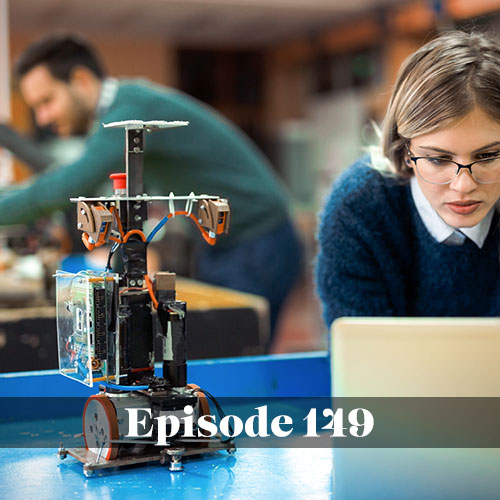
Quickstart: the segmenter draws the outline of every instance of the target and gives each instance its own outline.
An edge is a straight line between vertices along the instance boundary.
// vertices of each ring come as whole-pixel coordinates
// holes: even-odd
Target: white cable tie
[[[172,192],[170,192],[169,197],[169,210],[172,215],[172,217],[175,216],[175,208],[174,197],[174,193]]]
[[[187,200],[185,210],[187,213],[188,218],[190,216],[192,211],[193,205],[195,199],[195,195],[192,191],[189,195]]]

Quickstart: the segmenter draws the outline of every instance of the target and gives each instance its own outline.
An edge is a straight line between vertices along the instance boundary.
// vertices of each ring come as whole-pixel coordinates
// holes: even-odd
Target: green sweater
[[[111,172],[125,172],[124,157],[125,134],[123,129],[102,128],[102,123],[132,119],[149,120],[188,120],[190,126],[159,131],[146,135],[144,183],[148,195],[185,195],[190,193],[219,195],[228,199],[231,206],[231,221],[230,234],[221,240],[222,246],[234,245],[271,230],[287,218],[287,205],[285,192],[262,153],[235,127],[217,112],[206,105],[178,91],[142,81],[120,81],[115,97],[109,106],[99,110],[92,131],[87,138],[82,155],[75,161],[52,170],[29,182],[0,196],[0,225],[29,222],[55,209],[69,207],[69,197],[97,195],[96,189],[104,183]]]

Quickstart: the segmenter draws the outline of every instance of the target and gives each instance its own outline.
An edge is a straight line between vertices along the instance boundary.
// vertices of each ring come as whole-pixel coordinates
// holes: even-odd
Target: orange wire
[[[169,220],[175,216],[180,215],[184,215],[192,219],[198,228],[206,242],[211,245],[215,245],[216,241],[216,238],[210,237],[207,231],[202,227],[198,221],[198,219],[191,213],[186,212],[188,211],[176,211],[178,212],[170,213],[167,215],[168,219]]]
[[[128,231],[125,235],[124,233],[122,224],[117,211],[116,207],[112,206],[110,210],[114,215],[116,219],[119,231],[122,238],[123,243],[127,242],[130,236],[136,234],[140,236],[143,242],[146,242],[146,237],[142,231],[136,229]],[[158,302],[154,294],[153,287],[151,280],[147,274],[144,277],[147,288],[154,307],[157,309],[158,307]],[[120,294],[128,290],[135,289],[139,288],[131,287],[123,290]],[[120,241],[112,237],[111,239],[120,243]]]
[[[144,277],[150,296],[151,299],[154,307],[156,310],[158,307],[158,302],[154,294],[153,287],[151,280],[147,274]]]
[[[201,233],[206,242],[211,245],[215,245],[216,241],[216,238],[212,237],[210,237],[208,233],[199,223],[197,219],[193,214],[189,214],[189,217],[194,221]],[[188,215],[188,213],[184,211],[184,215]]]
[[[190,217],[194,222],[200,231],[206,242],[211,245],[215,244],[217,238],[210,237],[208,233],[199,223],[197,219],[193,214],[186,211],[180,211],[168,214],[168,220],[177,215],[184,215]],[[111,207],[111,210],[115,216],[119,229],[121,235],[124,243],[128,241],[129,237],[135,234],[139,235],[144,243],[147,241],[146,237],[142,231],[136,229],[128,231],[124,236],[122,225],[117,212],[116,207]],[[158,307],[158,301],[155,296],[151,280],[146,273],[144,277],[147,288],[154,307],[156,310]]]
[[[128,241],[129,237],[134,234],[136,234],[140,236],[143,242],[146,242],[146,238],[143,232],[139,230],[136,229],[128,231],[125,235],[124,234],[123,241],[124,243]]]

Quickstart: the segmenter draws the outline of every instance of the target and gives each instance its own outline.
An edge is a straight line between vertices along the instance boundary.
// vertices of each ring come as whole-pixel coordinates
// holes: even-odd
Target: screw
[[[93,475],[95,470],[87,468],[92,466],[93,465],[89,462],[88,462],[84,464],[83,468],[83,472],[86,477],[89,477]]]
[[[134,286],[136,285],[136,281],[134,280],[130,280],[129,282],[130,286]]]
[[[134,143],[137,144],[141,141],[140,140],[139,137],[135,137],[133,140]]]
[[[169,470],[173,472],[183,471],[182,456],[185,451],[186,450],[183,448],[173,448],[169,450],[167,450],[168,456],[169,454],[171,458],[171,462],[169,466]]]
[[[140,148],[136,146],[137,147],[134,147],[133,151],[136,153],[140,152]]]
[[[137,279],[137,284],[138,286],[142,286],[143,282],[143,280],[139,279],[138,281]]]
[[[142,218],[140,215],[135,215],[134,218],[135,221],[139,221],[143,219]]]
[[[80,229],[84,226],[83,225],[82,223],[78,223],[77,226],[78,229]]]
[[[183,470],[183,465],[179,458],[175,457],[173,457],[171,464],[170,462],[169,470],[173,472],[178,472]]]

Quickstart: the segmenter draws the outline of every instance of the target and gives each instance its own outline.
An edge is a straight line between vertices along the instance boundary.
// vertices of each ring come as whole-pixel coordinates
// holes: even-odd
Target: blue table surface
[[[241,449],[233,456],[222,452],[212,455],[187,461],[182,472],[171,473],[165,465],[153,464],[97,471],[89,479],[83,475],[81,463],[70,457],[60,462],[54,450],[40,449],[2,449],[0,456],[1,461],[0,476],[0,497],[4,499],[49,499],[92,498],[107,499],[181,498],[192,499],[230,498],[238,499],[251,498],[258,499],[273,498],[322,499],[331,497],[333,489],[332,479],[333,459],[331,449]]]
[[[334,451],[329,448],[239,448],[234,456],[223,452],[187,459],[182,472],[170,472],[168,468],[157,463],[96,471],[89,479],[84,476],[81,463],[71,456],[60,462],[54,448],[0,448],[0,499],[146,499],[178,498],[183,499],[286,499],[389,500],[412,499],[417,500],[500,499],[500,449],[336,449],[334,466]],[[194,361],[189,364],[189,380],[202,386],[216,396],[255,396],[266,397],[299,396],[330,397],[330,365],[328,353],[320,353]],[[87,396],[97,391],[59,375],[58,371],[0,374],[0,397]],[[20,421],[0,423],[0,433],[19,433],[24,424]],[[64,421],[77,425],[81,418],[76,415]],[[70,435],[56,424],[55,430],[63,433],[64,440]]]
[[[175,498],[198,499],[224,498],[325,499],[333,496],[333,451],[328,448],[309,449],[310,448],[254,448],[238,449],[235,455],[220,452],[186,460],[184,471],[174,473],[158,463],[97,471],[89,479],[83,475],[81,463],[71,456],[60,462],[53,448],[0,448],[0,498],[19,499],[35,498],[40,499],[98,498],[111,499]],[[217,397],[232,396],[280,397],[285,396],[330,396],[329,356],[326,352],[198,361],[189,362],[189,380],[203,387]],[[57,371],[0,374],[0,397],[85,396],[97,393],[96,388],[90,388],[59,375]]]

